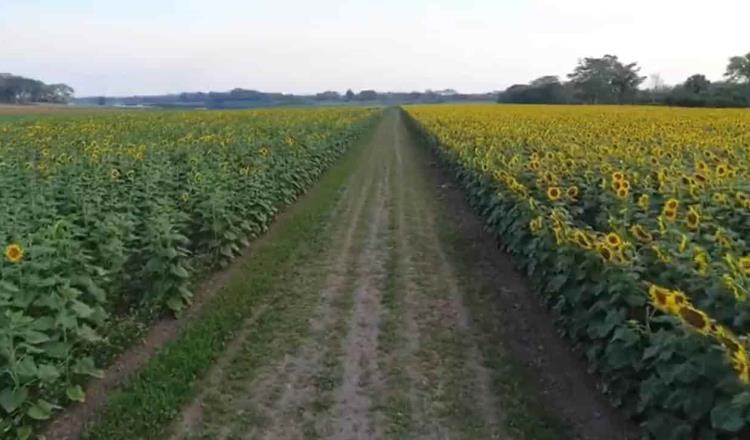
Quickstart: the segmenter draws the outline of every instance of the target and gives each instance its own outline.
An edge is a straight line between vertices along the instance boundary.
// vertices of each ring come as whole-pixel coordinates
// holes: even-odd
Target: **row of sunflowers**
[[[750,330],[750,249],[750,113],[743,110],[703,110],[648,107],[467,105],[463,106],[407,106],[414,128],[455,168],[475,207],[480,211],[556,313],[562,328],[602,377],[602,389],[640,423],[653,438],[734,438],[750,434],[750,375],[746,336]]]
[[[108,336],[117,318],[148,309],[177,314],[190,303],[195,275],[232,260],[251,239],[264,231],[279,209],[296,199],[372,123],[377,109],[299,109],[228,112],[109,112],[45,116],[0,124],[0,381],[0,438],[30,438],[34,424],[50,418],[54,411],[67,402],[85,399],[82,383],[86,376],[102,375],[96,355],[114,342]]]

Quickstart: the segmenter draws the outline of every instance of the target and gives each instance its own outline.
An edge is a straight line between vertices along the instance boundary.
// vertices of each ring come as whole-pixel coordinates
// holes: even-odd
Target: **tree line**
[[[640,87],[647,78],[639,73],[641,69],[636,62],[624,63],[615,55],[605,55],[599,58],[585,58],[579,61],[574,70],[567,77],[567,81],[562,81],[555,75],[542,76],[528,83],[514,85],[499,94],[498,102],[511,103],[578,104],[656,104],[697,107],[750,107],[750,53],[743,56],[736,56],[729,59],[722,81],[711,82],[704,74],[693,74],[682,83],[672,87],[664,85],[659,75],[652,75],[652,87],[644,89]]]
[[[8,73],[0,73],[0,103],[22,104],[34,102],[55,103],[66,103],[70,101],[74,93],[74,89],[68,85],[60,83],[56,84],[47,84],[38,80],[10,74]]]

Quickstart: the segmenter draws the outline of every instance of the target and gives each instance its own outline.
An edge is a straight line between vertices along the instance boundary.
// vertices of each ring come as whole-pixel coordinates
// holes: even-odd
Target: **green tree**
[[[572,85],[584,101],[594,103],[626,102],[634,97],[640,84],[647,78],[639,75],[640,68],[636,62],[625,64],[619,61],[618,57],[613,55],[605,55],[600,58],[585,58],[580,61],[572,73],[568,77]]]
[[[700,93],[704,92],[708,90],[711,84],[711,82],[707,79],[705,75],[701,74],[694,74],[687,79],[684,84],[684,88],[689,91],[693,93]]]
[[[743,56],[735,56],[730,59],[726,69],[725,77],[734,82],[745,82],[750,83],[750,52]]]

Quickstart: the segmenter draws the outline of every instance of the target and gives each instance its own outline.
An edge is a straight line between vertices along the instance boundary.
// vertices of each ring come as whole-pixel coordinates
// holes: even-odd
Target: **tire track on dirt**
[[[417,363],[411,376],[417,376],[421,399],[416,408],[422,415],[416,419],[422,422],[417,433],[424,438],[462,437],[467,438],[510,438],[502,428],[502,414],[497,399],[490,392],[490,374],[484,366],[483,357],[472,334],[473,329],[463,302],[461,286],[455,270],[445,252],[435,226],[435,218],[440,215],[436,204],[432,201],[434,190],[430,190],[414,140],[400,119],[394,136],[408,169],[402,171],[406,179],[402,186],[408,189],[404,194],[408,217],[406,235],[408,246],[404,246],[405,260],[413,266],[407,273],[410,279],[407,283],[415,287],[407,289],[407,325],[416,328],[417,341],[412,337],[408,345],[414,349]]]
[[[372,191],[379,187],[376,170],[369,166],[363,180],[359,174],[354,176],[352,186],[361,185],[361,190],[357,196],[350,198],[350,203],[356,205],[354,213],[343,218],[341,224],[346,226],[344,243],[339,250],[332,253],[330,257],[336,259],[325,282],[325,287],[322,291],[321,300],[310,322],[312,336],[292,362],[286,386],[281,396],[274,404],[275,420],[262,437],[269,439],[287,439],[313,435],[317,433],[316,416],[313,405],[320,391],[319,379],[324,368],[323,361],[329,350],[326,343],[340,318],[340,311],[334,303],[341,303],[342,297],[351,293],[352,281],[346,277],[353,271],[352,264],[359,259],[360,243],[356,233],[364,224],[365,220],[372,224],[371,219],[375,212],[372,206],[367,206],[372,197]],[[365,162],[370,163],[375,159],[377,152],[373,149]],[[334,232],[344,227],[333,227]]]
[[[378,154],[373,167],[377,169],[378,193],[371,203],[373,215],[365,243],[359,256],[355,274],[354,303],[348,321],[348,326],[340,360],[343,368],[341,382],[335,393],[335,405],[332,411],[330,438],[344,440],[382,437],[382,418],[373,404],[382,387],[382,376],[379,368],[378,349],[378,338],[382,315],[381,302],[385,277],[386,244],[388,240],[388,216],[387,203],[390,198],[390,164],[387,147],[388,132],[386,124],[382,124],[376,147]]]

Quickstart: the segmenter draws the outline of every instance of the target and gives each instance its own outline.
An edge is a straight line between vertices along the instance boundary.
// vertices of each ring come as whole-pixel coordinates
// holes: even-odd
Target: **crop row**
[[[102,374],[94,355],[114,342],[108,336],[117,317],[137,314],[144,310],[180,312],[191,302],[195,274],[231,261],[251,239],[264,231],[280,208],[296,199],[359,136],[377,112],[369,109],[323,109],[226,112],[121,112],[92,115],[42,117],[21,123],[0,123],[0,241],[3,253],[0,263],[0,436],[30,437],[35,421],[47,420],[64,402],[84,400],[83,378]]]
[[[731,438],[749,433],[750,417],[749,364],[745,337],[750,329],[748,238],[750,233],[750,114],[742,111],[684,110],[630,107],[466,106],[414,106],[407,108],[415,127],[455,169],[471,200],[555,312],[563,328],[603,380],[603,389],[614,402],[640,421],[647,432],[658,439]]]

